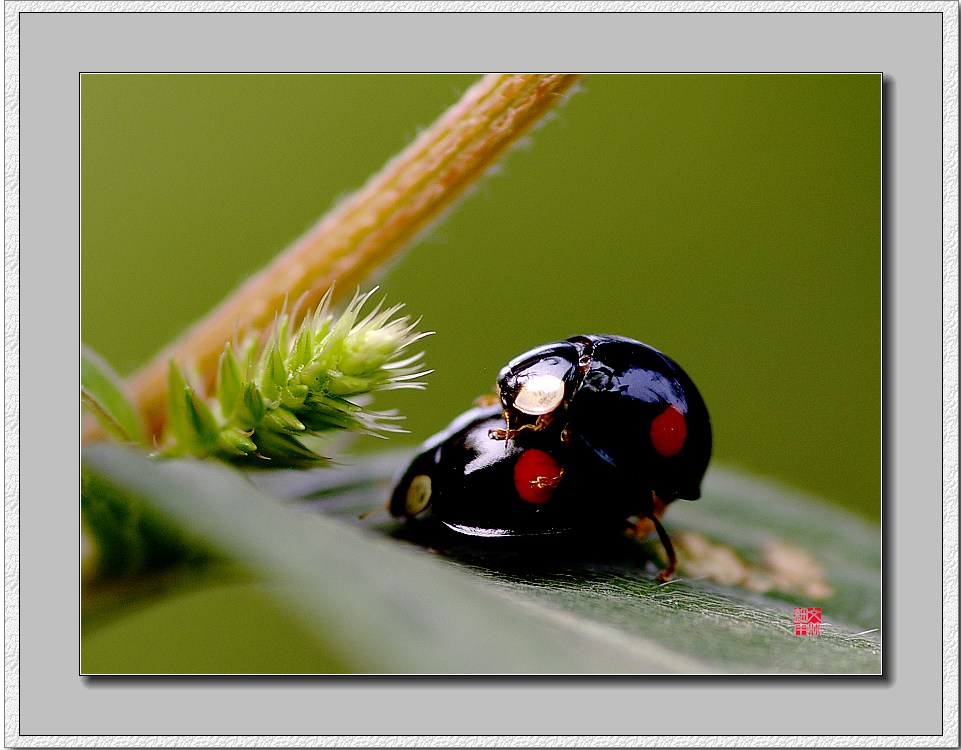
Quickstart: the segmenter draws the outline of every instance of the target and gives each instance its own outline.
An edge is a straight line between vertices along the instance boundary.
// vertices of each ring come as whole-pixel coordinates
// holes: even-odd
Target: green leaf
[[[102,428],[112,437],[123,442],[135,442],[141,444],[145,441],[143,428],[134,408],[125,394],[120,377],[106,361],[86,346],[81,347],[81,393],[83,402],[97,419]]]
[[[700,501],[671,507],[664,521],[681,550],[679,579],[663,585],[655,581],[657,542],[626,542],[569,554],[481,554],[467,547],[438,555],[396,539],[400,527],[382,512],[369,515],[362,525],[356,517],[384,504],[390,479],[407,456],[382,455],[356,467],[251,476],[267,493],[235,470],[184,460],[160,462],[111,446],[94,446],[83,453],[87,468],[116,489],[142,498],[264,577],[286,609],[302,618],[325,654],[347,672],[420,673],[713,673],[880,673],[880,537],[876,528],[792,491],[729,471],[711,470]],[[698,557],[695,538],[740,560],[748,569],[763,570],[765,544],[806,551],[823,571],[802,581],[821,580],[825,587],[814,595],[799,590],[752,590],[749,577],[723,584],[721,574],[730,574],[731,565],[711,567],[710,555],[698,561],[706,566],[697,577],[684,571]],[[821,606],[825,617],[820,637],[797,637],[793,629],[793,607]]]
[[[631,540],[565,555],[521,558],[513,551],[496,553],[467,545],[446,551],[456,564],[483,578],[493,588],[564,616],[584,618],[584,626],[609,628],[612,637],[651,639],[696,661],[698,672],[881,673],[881,545],[879,528],[795,490],[717,466],[708,473],[701,501],[675,501],[663,520],[678,549],[681,563],[677,578],[663,585],[653,578],[664,561],[656,536],[639,545]],[[382,503],[406,456],[385,454],[352,469],[300,472],[283,472],[257,477],[257,483],[272,494],[299,499],[327,514],[351,519],[375,507],[371,491]],[[824,619],[820,637],[794,636],[794,608],[821,607]],[[367,525],[396,535],[398,526],[382,512],[369,515]]]
[[[129,612],[135,606],[173,591],[182,591],[199,586],[207,586],[219,579],[230,580],[236,577],[236,568],[216,553],[205,540],[174,523],[143,498],[111,483],[84,465],[81,474],[81,506],[83,525],[83,538],[88,549],[83,568],[85,580],[81,622],[85,629],[101,625]]]
[[[630,644],[614,642],[536,609],[532,611],[433,556],[340,521],[282,505],[262,493],[235,471],[192,460],[155,461],[110,445],[93,446],[84,453],[84,461],[99,480],[142,498],[276,583],[276,591],[357,672],[500,672],[685,671],[697,665],[681,655],[642,641]]]

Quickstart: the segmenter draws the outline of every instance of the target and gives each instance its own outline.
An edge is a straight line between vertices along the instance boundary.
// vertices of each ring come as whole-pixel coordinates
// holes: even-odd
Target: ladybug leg
[[[657,518],[656,519],[653,514],[646,517],[652,521],[656,531],[668,558],[668,565],[655,577],[660,581],[665,582],[671,579],[677,567],[677,557],[672,543],[666,531]]]
[[[524,431],[538,432],[546,428],[551,422],[553,418],[553,414],[549,413],[538,416],[536,422],[523,424],[515,428],[489,430],[489,436],[495,440],[511,440],[518,434]]]

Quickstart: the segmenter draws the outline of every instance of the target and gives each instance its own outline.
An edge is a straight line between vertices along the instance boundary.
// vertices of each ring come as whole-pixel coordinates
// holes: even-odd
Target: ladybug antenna
[[[652,522],[668,558],[668,565],[656,576],[657,580],[665,582],[671,579],[677,567],[677,559],[673,545],[666,531],[660,522],[652,515],[647,516]]]
[[[371,508],[365,512],[361,513],[357,518],[359,520],[365,520],[369,517],[379,512],[384,511],[390,512],[390,501],[383,506]]]

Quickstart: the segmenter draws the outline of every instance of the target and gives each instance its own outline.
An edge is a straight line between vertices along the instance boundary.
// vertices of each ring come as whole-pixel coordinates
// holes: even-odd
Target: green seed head
[[[166,443],[169,453],[196,453],[233,461],[251,461],[264,466],[304,466],[327,461],[311,447],[317,437],[336,429],[379,435],[399,431],[394,413],[368,410],[367,403],[374,392],[398,388],[423,388],[422,352],[411,355],[405,350],[427,334],[414,332],[418,322],[400,314],[401,304],[383,310],[383,301],[361,319],[360,313],[375,291],[355,296],[338,318],[328,311],[329,291],[317,309],[307,313],[295,331],[286,307],[261,342],[249,336],[240,344],[227,344],[220,360],[214,395],[202,400],[175,364],[171,362],[170,399],[172,413]]]

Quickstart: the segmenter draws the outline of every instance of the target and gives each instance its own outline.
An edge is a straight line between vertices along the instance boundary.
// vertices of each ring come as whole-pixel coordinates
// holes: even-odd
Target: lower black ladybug
[[[492,437],[492,433],[505,427],[500,406],[472,409],[454,421],[448,428],[426,442],[396,486],[389,505],[390,512],[397,517],[427,517],[452,531],[474,537],[525,537],[569,534],[578,531],[582,523],[573,491],[577,476],[565,467],[562,446],[554,446],[547,450],[529,445],[526,440],[505,442]]]
[[[606,538],[630,529],[642,537],[655,528],[667,552],[669,566],[657,577],[666,581],[672,574],[677,561],[670,540],[658,519],[664,512],[664,503],[623,484],[624,475],[602,464],[597,466],[567,463],[567,452],[562,444],[546,446],[542,435],[521,437],[507,442],[494,435],[506,427],[500,406],[472,409],[426,443],[395,487],[388,508],[394,516],[420,520],[445,531],[476,538],[508,538],[519,541],[542,539]]]
[[[711,427],[705,404],[693,382],[674,361],[642,343],[619,337],[591,335],[545,345],[512,360],[499,374],[498,387],[501,405],[470,410],[425,444],[394,489],[388,509],[395,517],[426,518],[447,530],[472,537],[513,538],[613,535],[631,527],[639,536],[656,530],[668,556],[668,565],[657,578],[669,580],[677,564],[672,544],[659,520],[668,503],[678,498],[697,499],[711,452]]]

